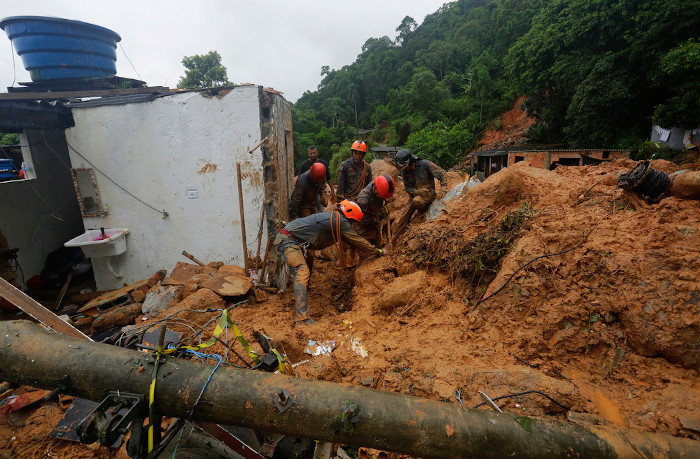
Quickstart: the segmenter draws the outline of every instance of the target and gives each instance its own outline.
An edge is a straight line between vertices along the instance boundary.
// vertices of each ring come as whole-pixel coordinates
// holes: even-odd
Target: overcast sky
[[[82,0],[1,0],[0,17],[21,16],[48,16],[78,20],[99,25],[117,32],[123,39],[117,49],[117,72],[119,76],[140,79],[152,86],[162,85],[174,88],[184,72],[182,57],[217,50],[221,55],[230,80],[236,83],[248,82],[274,88],[283,92],[288,101],[295,102],[306,90],[315,91],[321,79],[320,70],[325,65],[337,69],[354,61],[368,38],[386,36],[395,39],[395,30],[405,16],[412,16],[420,25],[426,15],[434,12],[447,0],[325,0],[267,0],[250,1],[236,0],[169,1],[153,0],[86,1]],[[19,57],[15,54],[15,75],[10,41],[5,34],[0,34],[0,92],[7,92],[6,87],[31,80]]]

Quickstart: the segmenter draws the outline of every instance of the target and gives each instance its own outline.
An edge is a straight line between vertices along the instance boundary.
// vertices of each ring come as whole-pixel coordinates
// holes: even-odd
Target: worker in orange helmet
[[[307,262],[307,250],[321,250],[334,244],[338,245],[339,253],[343,253],[343,243],[365,252],[381,256],[384,252],[360,236],[352,227],[350,221],[361,222],[363,214],[359,206],[354,202],[344,200],[339,205],[339,210],[314,214],[306,217],[296,219],[285,225],[275,239],[274,243],[281,258],[287,262],[293,275],[296,321],[309,324],[315,323],[309,316],[308,311],[307,290],[310,276],[310,272]]]
[[[338,170],[337,191],[337,196],[338,200],[349,200],[354,201],[362,189],[372,181],[371,169],[368,163],[363,159],[367,152],[367,144],[360,140],[356,140],[351,147],[352,157],[341,163]]]
[[[298,176],[290,199],[289,208],[289,215],[290,221],[299,217],[305,217],[316,213],[317,207],[317,199],[324,208],[327,204],[327,200],[324,192],[325,188],[326,172],[325,166],[322,163],[318,162],[312,164],[309,170],[303,173]]]
[[[393,196],[395,184],[393,178],[389,175],[384,174],[376,178],[360,192],[357,198],[357,203],[363,212],[363,220],[359,223],[354,223],[353,225],[359,234],[366,239],[376,245],[380,245],[381,235],[381,229],[388,217],[385,202]]]

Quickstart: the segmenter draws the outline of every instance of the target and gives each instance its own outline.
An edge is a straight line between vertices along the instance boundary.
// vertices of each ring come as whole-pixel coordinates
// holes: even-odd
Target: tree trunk
[[[700,442],[608,426],[587,427],[563,422],[545,421],[485,410],[468,409],[456,405],[399,394],[222,366],[212,376],[213,366],[167,356],[159,368],[153,405],[159,415],[221,424],[244,426],[318,440],[399,452],[425,458],[468,457],[493,458],[508,457],[531,458],[562,457],[630,458],[643,457],[695,457],[700,449]],[[101,400],[111,391],[148,394],[152,370],[148,354],[53,333],[27,321],[0,322],[0,379],[52,390],[66,374],[70,378],[64,393],[97,401]],[[274,401],[280,391],[285,391],[294,403],[281,413]],[[206,386],[199,403],[193,407],[200,392]]]

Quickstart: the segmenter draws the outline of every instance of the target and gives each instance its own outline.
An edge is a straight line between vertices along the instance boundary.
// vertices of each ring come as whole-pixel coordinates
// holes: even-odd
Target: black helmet
[[[397,164],[401,169],[405,167],[415,160],[415,157],[411,154],[409,150],[405,149],[400,149],[395,156],[395,160]]]

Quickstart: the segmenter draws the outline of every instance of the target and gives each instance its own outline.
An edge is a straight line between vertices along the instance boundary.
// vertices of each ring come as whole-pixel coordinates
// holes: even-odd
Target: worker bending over
[[[375,245],[380,245],[381,235],[381,229],[388,216],[385,204],[386,200],[392,198],[394,191],[394,179],[389,175],[381,175],[363,189],[359,194],[357,198],[357,203],[360,207],[363,213],[362,221],[358,223],[353,223],[353,226],[362,237]]]
[[[307,250],[321,250],[334,244],[339,244],[339,253],[343,253],[342,245],[347,244],[364,252],[373,253],[378,256],[383,254],[382,250],[371,244],[363,238],[353,229],[349,220],[360,222],[362,218],[362,211],[356,203],[345,200],[339,204],[339,210],[320,213],[297,219],[287,224],[276,237],[274,243],[281,258],[288,263],[293,276],[296,317],[296,321],[311,324],[315,323],[308,315],[307,289],[310,276],[310,272],[305,255]]]
[[[290,219],[295,219],[298,217],[305,217],[316,213],[317,207],[317,200],[320,200],[320,204],[325,207],[328,204],[324,193],[326,174],[326,168],[321,162],[311,164],[311,168],[298,176],[290,199],[289,210]]]
[[[411,198],[407,207],[399,219],[392,233],[395,237],[400,234],[411,219],[415,211],[422,213],[426,212],[431,204],[435,199],[436,195],[434,179],[437,178],[443,187],[447,187],[446,178],[446,172],[441,168],[429,160],[418,158],[412,155],[409,150],[401,149],[396,154],[395,161],[401,173],[405,189]]]

